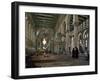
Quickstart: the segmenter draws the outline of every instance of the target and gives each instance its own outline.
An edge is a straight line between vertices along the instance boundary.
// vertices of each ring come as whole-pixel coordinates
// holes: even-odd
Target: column
[[[65,38],[66,44],[66,54],[70,54],[69,48],[71,47],[70,44],[70,43],[69,31],[70,33],[69,28],[70,22],[69,24],[70,20],[69,18],[71,17],[68,15],[66,15],[66,40]]]
[[[73,47],[77,46],[78,48],[78,43],[77,45],[78,41],[78,26],[79,24],[78,15],[73,15],[73,19],[74,31],[74,37],[73,41],[74,39],[73,44],[74,46]]]

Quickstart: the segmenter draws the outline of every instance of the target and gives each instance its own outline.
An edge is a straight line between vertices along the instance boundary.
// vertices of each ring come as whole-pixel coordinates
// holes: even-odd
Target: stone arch
[[[43,43],[44,38],[46,41],[46,45],[45,43],[46,50],[54,52],[53,51],[54,47],[53,49],[54,45],[53,47],[54,41],[53,34],[55,33],[51,30],[53,29],[47,28],[40,28],[36,31],[38,32],[37,37],[36,43],[37,47],[36,45],[37,49],[40,48],[38,49],[43,49],[44,46]]]
[[[86,34],[88,34],[88,30],[84,30],[83,35],[83,39],[84,39]]]
[[[88,40],[89,36],[88,30],[84,30],[83,34],[84,46],[85,50],[89,49],[88,48],[89,38]]]
[[[83,41],[83,36],[82,38],[83,34],[83,33],[80,32],[78,36],[78,44],[79,48],[78,46],[80,53],[83,53],[84,52]]]
[[[79,33],[78,38],[79,45],[82,41],[82,33]]]

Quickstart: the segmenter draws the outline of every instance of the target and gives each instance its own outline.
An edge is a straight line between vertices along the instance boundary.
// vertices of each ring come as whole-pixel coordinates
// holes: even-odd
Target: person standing
[[[75,47],[75,53],[74,51],[75,57],[76,58],[80,57],[79,56],[79,51],[77,47]]]
[[[75,53],[74,55],[75,51],[75,48],[73,48],[72,51],[72,58],[75,58]]]

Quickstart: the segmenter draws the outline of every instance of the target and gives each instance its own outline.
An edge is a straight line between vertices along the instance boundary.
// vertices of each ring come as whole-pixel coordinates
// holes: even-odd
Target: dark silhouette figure
[[[72,51],[72,58],[75,58],[75,53],[74,55],[75,51],[75,48],[73,48]]]
[[[78,58],[79,56],[79,51],[77,47],[75,47],[75,58]]]
[[[74,49],[73,47],[72,54],[73,59],[74,58],[78,58],[79,56],[79,52],[77,47],[75,47]]]

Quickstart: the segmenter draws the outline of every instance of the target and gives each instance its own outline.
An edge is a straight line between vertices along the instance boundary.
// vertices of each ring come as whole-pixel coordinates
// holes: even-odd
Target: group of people
[[[79,56],[79,51],[77,47],[74,47],[72,50],[72,58],[78,58]]]

